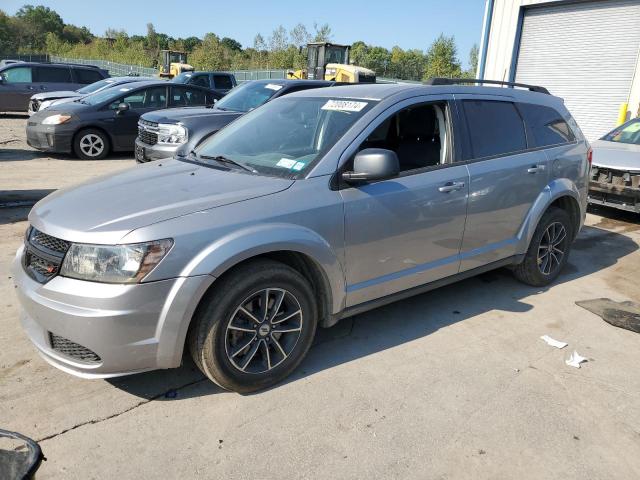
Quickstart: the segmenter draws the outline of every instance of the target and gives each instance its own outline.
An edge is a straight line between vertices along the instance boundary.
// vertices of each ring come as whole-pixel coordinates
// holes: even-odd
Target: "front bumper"
[[[145,163],[151,161],[167,159],[173,158],[175,153],[182,144],[170,145],[162,145],[158,144],[152,145],[143,142],[138,138],[135,139],[135,155],[137,163]]]
[[[119,376],[153,369],[178,367],[181,362],[185,336],[191,317],[200,298],[214,279],[207,275],[173,279],[137,284],[107,284],[84,281],[57,276],[44,284],[38,283],[27,275],[20,261],[24,247],[18,250],[12,269],[17,295],[22,307],[22,324],[27,334],[45,360],[68,373],[87,378],[101,378]],[[96,354],[97,360],[88,361],[54,347],[52,334]]]
[[[72,141],[74,129],[64,125],[43,125],[40,123],[28,120],[26,130],[27,144],[36,149],[43,151],[61,153],[71,153],[72,147]]]
[[[589,185],[588,203],[596,205],[602,205],[636,213],[640,213],[640,188],[636,188],[631,186],[623,186],[591,181]]]

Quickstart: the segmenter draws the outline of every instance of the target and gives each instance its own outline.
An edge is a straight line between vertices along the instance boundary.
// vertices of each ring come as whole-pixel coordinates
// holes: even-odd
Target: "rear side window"
[[[463,100],[463,104],[468,126],[473,158],[478,158],[508,154],[526,149],[527,147],[524,123],[513,103],[508,102],[485,100]]]
[[[208,104],[207,99],[206,92],[204,91],[194,89],[190,89],[186,87],[176,87],[172,87],[172,92],[170,100],[170,107],[202,106]]]
[[[75,69],[75,76],[76,74],[77,83],[84,84],[90,84],[102,80],[103,78],[101,74],[98,71],[86,69]]]
[[[540,147],[562,144],[574,141],[575,137],[568,124],[559,113],[554,109],[549,107],[533,104],[523,103],[517,105],[521,112],[527,125],[533,141],[531,146]]]
[[[191,79],[186,83],[193,85],[201,86],[204,87],[209,88],[209,80],[208,75],[196,75],[191,77]]]
[[[215,76],[214,77],[214,88],[219,89],[229,89],[233,88],[233,84],[230,77],[226,75],[217,75]]]
[[[13,68],[3,71],[2,74],[8,83],[32,83],[32,69],[29,67],[16,67],[18,68]]]
[[[55,67],[36,67],[36,82],[51,83],[71,83],[71,75],[69,67]]]

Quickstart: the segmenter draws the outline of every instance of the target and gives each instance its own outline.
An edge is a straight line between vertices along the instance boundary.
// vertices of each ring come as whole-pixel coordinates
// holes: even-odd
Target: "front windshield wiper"
[[[230,164],[252,173],[256,174],[260,172],[246,165],[240,163],[236,161],[222,155],[211,156],[203,155],[197,155],[195,151],[190,152],[197,158],[208,160],[212,160],[217,161],[221,163]]]

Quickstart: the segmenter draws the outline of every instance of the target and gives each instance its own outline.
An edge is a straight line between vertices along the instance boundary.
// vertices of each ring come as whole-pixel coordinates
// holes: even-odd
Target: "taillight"
[[[589,166],[591,167],[592,164],[593,152],[591,147],[589,147],[587,154],[587,158]]]

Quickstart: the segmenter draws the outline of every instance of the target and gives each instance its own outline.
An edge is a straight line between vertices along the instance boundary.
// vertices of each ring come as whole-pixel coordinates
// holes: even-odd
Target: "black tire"
[[[317,309],[311,285],[300,273],[279,262],[268,260],[256,260],[239,267],[225,276],[203,300],[194,317],[188,339],[189,348],[195,363],[208,378],[223,388],[241,393],[247,393],[273,386],[293,372],[307,354],[315,334],[317,322]],[[300,310],[300,314],[295,314],[296,309]],[[263,304],[268,307],[263,311]]]
[[[537,287],[546,286],[555,280],[562,270],[567,261],[574,236],[575,228],[568,213],[564,210],[556,207],[550,207],[542,217],[531,240],[528,250],[522,262],[513,269],[516,278],[526,284]],[[564,236],[560,238],[564,229]]]
[[[77,133],[74,138],[73,148],[76,155],[80,158],[86,160],[99,160],[103,159],[108,155],[110,148],[110,142],[108,136],[102,131],[95,129],[84,129]]]

